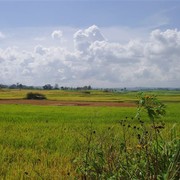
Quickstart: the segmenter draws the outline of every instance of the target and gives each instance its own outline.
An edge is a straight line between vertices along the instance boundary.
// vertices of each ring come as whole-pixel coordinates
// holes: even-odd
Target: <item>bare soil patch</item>
[[[50,100],[34,100],[16,99],[12,99],[10,100],[0,100],[0,104],[22,104],[39,105],[43,105],[50,106],[48,105],[57,106],[104,106],[121,107],[133,107],[137,106],[133,103],[125,102],[88,102],[72,101],[66,101]]]

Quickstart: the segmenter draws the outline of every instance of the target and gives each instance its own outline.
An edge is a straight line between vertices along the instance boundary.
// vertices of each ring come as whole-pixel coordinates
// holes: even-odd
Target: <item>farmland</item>
[[[74,177],[81,178],[78,174],[77,167],[81,167],[79,158],[81,158],[88,148],[88,137],[91,137],[95,143],[111,144],[113,138],[114,147],[122,139],[123,133],[119,124],[119,121],[127,117],[128,122],[131,126],[138,126],[138,120],[133,118],[136,114],[137,92],[127,92],[123,93],[98,91],[90,91],[90,93],[78,91],[63,91],[55,90],[47,91],[41,90],[37,91],[46,95],[47,100],[41,100],[37,101],[31,100],[23,101],[28,91],[29,90],[12,90],[2,89],[0,92],[0,166],[0,179],[74,179]],[[147,92],[147,94],[156,94],[160,100],[166,104],[166,116],[161,119],[165,122],[165,127],[162,131],[162,135],[167,141],[171,140],[169,134],[174,126],[173,133],[179,138],[180,126],[179,122],[180,112],[180,91],[157,91],[155,92]],[[143,121],[147,121],[147,126],[151,123],[147,115],[144,111],[142,115]],[[34,90],[31,92],[37,92]],[[80,168],[82,172],[84,170]]]

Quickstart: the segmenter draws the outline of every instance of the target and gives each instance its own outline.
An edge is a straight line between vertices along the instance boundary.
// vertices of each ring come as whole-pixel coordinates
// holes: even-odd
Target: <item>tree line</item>
[[[7,85],[3,84],[0,84],[0,89],[4,88],[13,89],[21,89],[19,90],[24,89],[39,89],[43,90],[41,89],[48,90],[92,90],[92,89],[91,85],[79,87],[74,87],[60,86],[57,84],[54,85],[54,86],[50,84],[46,84],[42,86],[30,86],[24,85],[20,83],[16,83],[16,84]]]

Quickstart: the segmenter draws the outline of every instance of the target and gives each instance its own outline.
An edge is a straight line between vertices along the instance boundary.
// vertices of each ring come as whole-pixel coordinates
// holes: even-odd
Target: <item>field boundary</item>
[[[99,102],[81,101],[69,101],[51,100],[34,100],[16,99],[10,99],[2,100],[1,98],[0,103],[1,104],[24,104],[37,105],[54,106],[104,106],[121,107],[135,107],[136,105],[135,103],[131,102]]]

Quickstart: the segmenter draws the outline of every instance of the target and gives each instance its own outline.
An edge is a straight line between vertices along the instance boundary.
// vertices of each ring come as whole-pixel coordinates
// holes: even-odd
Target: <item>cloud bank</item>
[[[152,31],[147,39],[137,40],[135,38],[124,44],[117,42],[111,42],[106,39],[105,36],[97,26],[94,25],[86,29],[79,30],[72,34],[73,40],[73,51],[63,46],[48,46],[44,47],[43,44],[34,46],[33,51],[28,51],[21,48],[14,47],[0,48],[0,83],[4,83],[8,84],[18,82],[26,84],[38,85],[42,85],[49,83],[53,84],[57,83],[61,86],[76,86],[91,85],[94,87],[115,87],[142,86],[175,87],[179,87],[180,77],[180,32],[176,29],[168,29],[164,31],[157,29]],[[54,39],[62,38],[63,35],[61,30],[56,30],[50,35]]]

